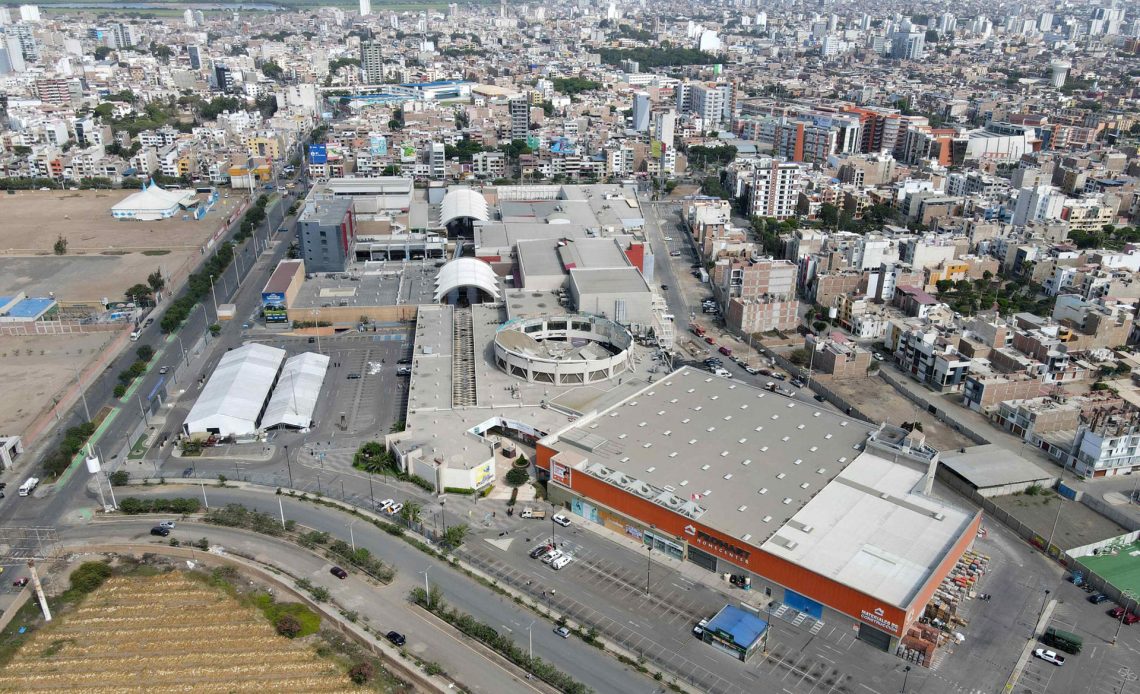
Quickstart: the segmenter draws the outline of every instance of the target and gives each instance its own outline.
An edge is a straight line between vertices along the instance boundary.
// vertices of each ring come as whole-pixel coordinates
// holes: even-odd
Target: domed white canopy
[[[439,270],[435,282],[434,300],[438,302],[450,292],[462,287],[473,286],[485,292],[495,300],[500,299],[500,294],[497,276],[488,264],[483,261],[473,258],[465,257],[453,260],[447,263]]]
[[[469,188],[457,188],[449,191],[442,200],[440,210],[440,226],[446,226],[456,219],[469,218],[485,222],[490,219],[487,202],[482,195]]]

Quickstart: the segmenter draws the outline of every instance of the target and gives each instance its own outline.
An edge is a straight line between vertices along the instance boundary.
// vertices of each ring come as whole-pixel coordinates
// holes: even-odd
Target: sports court
[[[1102,577],[1114,586],[1124,591],[1128,591],[1140,596],[1140,542],[1135,542],[1127,545],[1111,546],[1096,556],[1086,556],[1078,559],[1086,568]]]

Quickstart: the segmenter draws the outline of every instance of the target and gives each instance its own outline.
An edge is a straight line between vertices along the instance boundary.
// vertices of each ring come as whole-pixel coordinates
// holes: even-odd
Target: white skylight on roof
[[[616,417],[618,416],[618,412],[616,410],[609,415],[612,419],[612,417]]]
[[[790,440],[790,436],[785,436],[781,438],[783,442],[787,442]]]
[[[679,454],[676,452],[671,452],[669,455],[670,458],[674,458]]]
[[[740,406],[740,409],[744,410],[748,408],[748,405],[745,403]]]
[[[762,446],[760,449],[761,452],[765,452],[768,450],[768,446]]]
[[[801,430],[805,429],[805,424],[799,424],[797,427],[797,429]]]
[[[644,427],[648,424],[645,422],[640,422],[638,426],[640,427]]]
[[[708,426],[706,430],[707,432],[711,432],[715,431],[716,427],[714,426]]]
[[[710,395],[710,400],[714,400],[714,401],[719,399],[719,396],[717,395],[712,395],[711,397]]]
[[[763,426],[756,426],[754,430],[758,432],[762,431],[763,430]]]
[[[687,479],[686,480],[682,480],[679,484],[681,486],[688,486],[686,485],[690,482]]]
[[[796,458],[793,462],[794,465],[798,465],[802,463],[802,459]]]
[[[618,438],[621,439],[625,439],[627,436],[626,432],[621,434],[619,434]]]
[[[746,466],[750,464],[752,462],[751,459],[746,459],[742,461],[742,464]]]
[[[829,433],[825,435],[825,439],[826,439],[830,440],[833,436],[833,434]]]
[[[788,497],[785,497],[782,502],[783,504],[787,505],[791,503],[792,499]]]
[[[747,506],[745,505],[741,505],[743,506],[738,507],[738,512],[744,512],[747,508]]]
[[[842,421],[839,425],[844,427],[847,426],[848,422],[846,421]]]
[[[723,479],[728,480],[729,480],[732,478],[732,474],[730,473],[726,473],[723,477]]]
[[[703,406],[698,405],[693,408],[695,412],[696,411],[700,412],[703,408]]]
[[[649,448],[653,445],[652,444],[651,442],[647,442],[643,444],[643,448]]]
[[[660,416],[666,414],[666,410],[662,410],[657,412],[658,416]]]
[[[684,418],[682,421],[682,423],[686,424],[690,422],[692,420],[689,418]]]
[[[678,399],[674,398],[670,400],[670,403],[675,404],[678,402]]]
[[[805,482],[800,485],[801,490],[802,489],[807,489],[810,485],[810,483],[806,482]]]
[[[821,467],[817,469],[817,473],[820,474],[825,474],[826,470],[826,469]]]
[[[738,441],[739,444],[744,444],[747,440],[747,438],[740,438]]]
[[[632,407],[637,405],[638,403],[638,401],[632,401],[628,403],[628,406]]]
[[[813,446],[808,449],[812,452],[816,452],[818,450],[818,446]]]
[[[652,466],[646,469],[647,474],[648,473],[651,473],[655,471],[656,467]]]
[[[672,434],[671,430],[665,430],[662,435],[669,436]]]
[[[690,394],[695,392],[695,389],[691,388],[686,392],[690,393]]]
[[[702,472],[703,471],[707,471],[710,467],[710,465],[708,464],[706,464],[701,467]]]
[[[838,462],[843,463],[845,463],[847,460],[848,459],[844,456],[838,459]]]
[[[621,463],[625,463],[629,461],[629,457],[627,455],[626,457],[622,457],[620,460]]]
[[[773,414],[771,417],[772,420],[777,420],[779,416],[778,414]]]
[[[813,414],[814,417],[818,417],[821,416],[821,412],[817,410]]]
[[[788,408],[793,408],[795,405],[795,403],[793,402],[789,402],[787,405]]]
[[[750,533],[746,533],[741,539],[746,542],[750,540],[752,536]]]
[[[726,451],[722,451],[721,456],[722,457],[727,457],[729,453],[726,449]]]
[[[767,515],[762,518],[762,522],[769,523],[772,519],[771,515]]]
[[[708,496],[712,494],[712,490],[706,489],[702,494],[702,496]]]
[[[777,479],[784,479],[786,476],[786,474],[782,472],[781,472],[776,475]]]
[[[697,443],[697,439],[693,438],[694,439],[691,439],[687,442],[691,445]]]
[[[763,487],[759,490],[759,494],[761,494],[762,495],[767,493],[768,491],[768,489]]]

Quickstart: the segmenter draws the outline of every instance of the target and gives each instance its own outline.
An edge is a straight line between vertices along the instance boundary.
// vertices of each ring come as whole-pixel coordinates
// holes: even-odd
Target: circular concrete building
[[[612,379],[630,369],[632,337],[625,328],[605,318],[590,316],[559,316],[515,320],[502,325],[496,333],[494,344],[495,360],[500,369],[516,377],[530,382],[569,385],[593,383]]]

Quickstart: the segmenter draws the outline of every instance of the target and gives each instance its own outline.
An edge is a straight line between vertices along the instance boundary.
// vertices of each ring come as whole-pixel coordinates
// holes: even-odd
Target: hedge
[[[119,510],[128,515],[151,513],[168,513],[187,514],[199,512],[200,502],[195,498],[174,498],[170,499],[125,497],[119,503]]]

